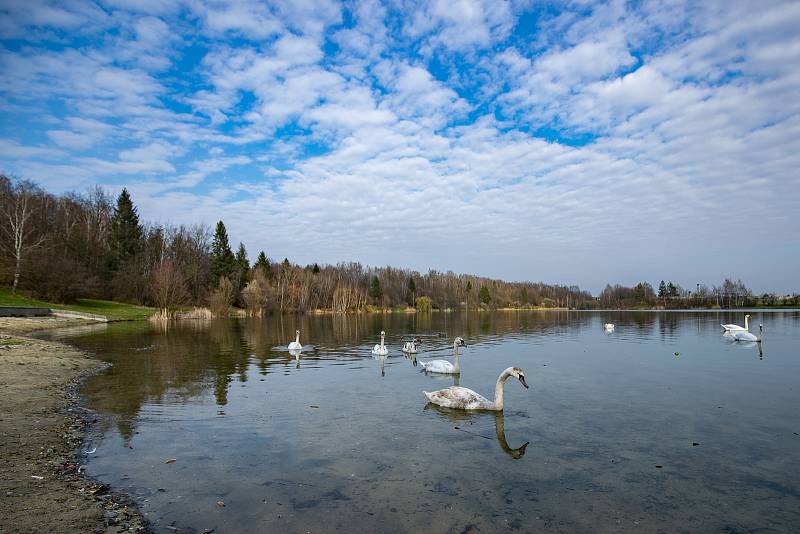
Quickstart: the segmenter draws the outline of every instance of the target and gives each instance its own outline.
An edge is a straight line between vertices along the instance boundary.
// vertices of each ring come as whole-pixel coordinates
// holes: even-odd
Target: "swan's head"
[[[420,337],[418,336],[414,338],[414,343],[418,344],[422,343],[422,341]]]
[[[381,331],[380,334],[381,337],[385,337],[385,331]]]
[[[296,335],[299,336],[300,334],[300,330],[296,330]]]
[[[750,318],[752,316],[748,314],[744,317],[746,318]]]
[[[456,337],[454,341],[454,345],[459,346],[466,346],[466,344],[463,338],[459,337]]]
[[[517,378],[526,389],[529,388],[529,387],[525,380],[525,376],[523,371],[519,368],[515,367],[511,369],[511,375]]]

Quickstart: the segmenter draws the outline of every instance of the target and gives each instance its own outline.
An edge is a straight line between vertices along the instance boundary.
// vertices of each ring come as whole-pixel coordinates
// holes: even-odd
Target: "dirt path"
[[[86,421],[75,404],[76,396],[74,390],[81,377],[101,368],[102,364],[76,349],[63,344],[23,337],[13,332],[37,330],[35,319],[3,319],[0,323],[0,532],[146,532],[145,522],[123,497],[111,494],[108,488],[85,478],[78,473],[80,459],[76,451],[81,447]]]

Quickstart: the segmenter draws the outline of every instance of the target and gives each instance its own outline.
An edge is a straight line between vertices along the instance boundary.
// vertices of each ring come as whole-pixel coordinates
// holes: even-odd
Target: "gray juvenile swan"
[[[525,375],[519,367],[509,367],[501,373],[496,383],[494,401],[490,401],[472,390],[467,388],[455,386],[432,392],[423,392],[431,403],[448,408],[468,410],[486,410],[503,411],[504,386],[507,379],[511,377],[517,378],[527,390],[528,386],[525,380]]]
[[[460,374],[460,369],[458,361],[458,346],[467,346],[462,337],[457,337],[454,341],[453,345],[454,353],[454,363],[452,364],[445,360],[434,360],[427,362],[420,361],[419,364],[425,371],[434,373],[449,374]]]

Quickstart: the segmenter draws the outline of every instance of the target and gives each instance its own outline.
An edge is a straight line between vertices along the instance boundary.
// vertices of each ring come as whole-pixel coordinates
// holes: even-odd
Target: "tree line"
[[[253,314],[321,310],[344,312],[411,306],[422,312],[434,309],[481,309],[538,307],[583,309],[602,308],[660,307],[671,308],[800,305],[800,296],[754,295],[741,280],[726,279],[718,286],[697,285],[692,291],[672,282],[661,281],[656,292],[648,281],[629,287],[608,284],[597,298],[578,287],[528,282],[511,282],[465,274],[432,270],[425,273],[394,267],[370,267],[354,262],[331,265],[298,265],[285,258],[278,262],[260,250],[253,261],[242,242],[233,248],[223,221],[217,222],[213,230],[205,225],[161,225],[142,221],[127,188],[114,199],[99,186],[82,193],[51,194],[31,182],[0,175],[0,282],[48,301],[68,303],[78,298],[98,298],[155,306],[165,314],[181,306],[206,307],[216,314],[226,314],[232,305]]]
[[[253,262],[243,243],[233,247],[223,220],[212,229],[204,225],[165,225],[143,222],[127,188],[114,199],[99,186],[84,193],[50,194],[32,182],[0,175],[0,214],[2,218],[0,276],[14,291],[23,290],[45,300],[68,303],[78,298],[99,298],[151,305],[167,312],[181,306],[204,306],[221,315],[232,306],[244,309],[251,313],[321,310],[344,312],[409,306],[424,309],[528,307],[591,307],[596,299],[578,287],[527,282],[510,282],[478,276],[431,270],[425,273],[394,267],[371,267],[355,262],[326,265],[314,264],[302,266],[285,259],[278,262],[259,250]]]

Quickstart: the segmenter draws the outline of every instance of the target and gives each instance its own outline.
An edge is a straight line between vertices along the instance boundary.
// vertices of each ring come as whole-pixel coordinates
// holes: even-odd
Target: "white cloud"
[[[86,8],[63,7],[68,13],[13,14],[38,36],[31,44],[0,49],[0,103],[35,135],[19,138],[6,120],[0,142],[0,166],[51,188],[80,188],[95,182],[129,185],[146,218],[176,222],[225,220],[235,240],[302,262],[346,260],[476,272],[497,276],[579,282],[596,289],[607,281],[632,282],[657,276],[715,278],[733,261],[744,279],[764,271],[745,250],[727,249],[717,236],[733,233],[758,244],[761,255],[800,244],[793,215],[800,210],[800,101],[796,97],[800,83],[800,8],[794,3],[772,2],[755,11],[746,2],[721,5],[669,2],[565,3],[559,15],[544,15],[532,36],[515,37],[516,4],[479,2],[382,4],[372,1],[347,4],[300,2],[194,2],[186,18],[156,0],[139,10],[115,4],[104,23],[119,25],[117,35],[83,46],[38,46],[39,38],[56,35],[58,27],[86,33]],[[200,42],[207,50],[197,65],[182,56],[185,45]],[[800,260],[794,256],[775,272],[787,279]],[[175,74],[179,60],[192,64],[182,75]]]

